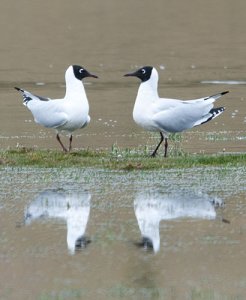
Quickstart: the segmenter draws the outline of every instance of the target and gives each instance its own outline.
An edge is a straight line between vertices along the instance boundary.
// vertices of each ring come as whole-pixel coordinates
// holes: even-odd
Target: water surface
[[[89,169],[14,169],[7,168],[1,170],[0,214],[1,230],[0,241],[1,245],[0,256],[1,261],[0,272],[1,298],[6,299],[100,299],[208,299],[244,299],[246,283],[245,270],[245,195],[246,173],[244,168],[221,168],[156,171],[118,172]]]
[[[214,168],[126,173],[91,169],[73,169],[61,170],[58,165],[56,169],[6,168],[0,170],[0,299],[183,299],[245,299],[246,282],[245,267],[245,168]],[[246,2],[242,0],[195,1],[99,0],[50,1],[2,0],[1,5],[0,31],[1,35],[0,60],[0,149],[24,146],[45,149],[59,149],[53,131],[36,125],[29,111],[22,104],[22,99],[13,87],[18,86],[42,96],[60,98],[65,94],[64,73],[69,64],[80,64],[99,76],[98,80],[84,80],[90,104],[91,122],[88,127],[75,133],[74,148],[110,149],[113,144],[123,147],[154,147],[159,137],[145,132],[132,121],[132,111],[139,83],[135,78],[124,78],[123,74],[145,65],[154,65],[160,73],[159,94],[163,97],[190,99],[211,95],[227,90],[231,92],[218,100],[218,106],[226,106],[225,112],[215,120],[183,134],[181,147],[190,153],[245,152],[245,104]],[[147,248],[152,242],[154,249]]]
[[[54,98],[64,97],[64,73],[69,64],[80,64],[99,76],[98,80],[85,79],[85,84],[90,104],[90,113],[92,120],[87,128],[75,132],[74,148],[110,148],[114,143],[124,148],[148,145],[151,149],[158,141],[159,135],[148,135],[132,121],[132,111],[139,83],[136,78],[124,78],[123,74],[145,65],[154,65],[160,73],[159,95],[163,97],[190,99],[211,95],[226,90],[231,92],[218,101],[218,106],[226,106],[226,111],[219,118],[203,126],[195,128],[183,135],[182,147],[189,152],[205,152],[214,153],[224,151],[240,152],[245,151],[245,53],[245,1],[239,0],[236,4],[232,1],[193,1],[182,3],[175,1],[170,2],[158,0],[153,3],[137,0],[133,2],[128,0],[123,2],[108,0],[102,3],[98,0],[84,1],[75,0],[72,5],[62,1],[29,3],[25,0],[17,2],[11,0],[2,2],[0,26],[2,44],[0,54],[1,61],[0,76],[0,97],[1,117],[0,148],[21,146],[43,148],[59,148],[52,131],[36,125],[30,113],[22,104],[21,96],[12,87],[20,86],[37,94]],[[221,135],[226,139],[217,138],[211,141],[207,138],[207,133]]]

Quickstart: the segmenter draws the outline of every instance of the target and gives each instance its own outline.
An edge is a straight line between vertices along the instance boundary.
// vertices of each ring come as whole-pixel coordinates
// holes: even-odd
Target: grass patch
[[[211,155],[203,154],[188,154],[182,153],[170,154],[168,158],[163,158],[160,150],[160,155],[154,158],[149,157],[149,153],[148,149],[123,149],[113,146],[110,151],[102,150],[93,150],[87,149],[69,153],[67,154],[61,151],[51,150],[37,150],[26,148],[21,148],[6,150],[0,150],[0,164],[2,167],[7,166],[11,166],[24,167],[28,166],[37,167],[45,167],[49,168],[56,167],[89,167],[115,169],[128,171],[133,170],[146,169],[185,168],[207,166],[239,166],[246,165],[246,153],[238,154],[216,154]]]

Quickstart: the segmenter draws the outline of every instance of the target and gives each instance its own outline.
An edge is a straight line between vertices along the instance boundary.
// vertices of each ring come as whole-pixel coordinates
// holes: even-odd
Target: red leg
[[[61,146],[64,152],[69,152],[67,150],[61,141],[59,134],[57,132],[56,138],[59,143]]]

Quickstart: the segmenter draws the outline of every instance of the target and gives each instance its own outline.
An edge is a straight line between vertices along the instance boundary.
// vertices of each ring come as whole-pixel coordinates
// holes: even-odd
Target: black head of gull
[[[73,69],[74,75],[78,80],[82,80],[83,78],[90,77],[97,78],[99,77],[95,75],[90,73],[84,68],[78,65],[73,65]]]
[[[143,82],[148,81],[150,78],[152,73],[153,67],[151,66],[146,66],[144,67],[143,67],[132,73],[125,74],[124,76],[130,76],[137,77]]]

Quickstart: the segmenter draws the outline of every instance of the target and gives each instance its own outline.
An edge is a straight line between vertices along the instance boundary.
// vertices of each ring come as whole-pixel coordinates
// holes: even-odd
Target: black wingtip
[[[24,90],[20,89],[22,88],[14,87],[17,91],[24,92]]]
[[[221,93],[221,95],[225,95],[225,94],[229,93],[229,91],[225,91]]]

